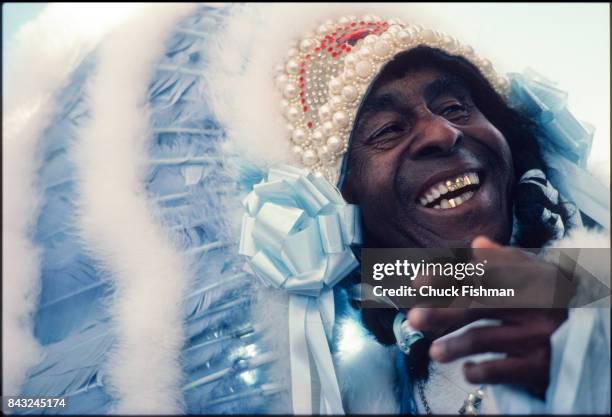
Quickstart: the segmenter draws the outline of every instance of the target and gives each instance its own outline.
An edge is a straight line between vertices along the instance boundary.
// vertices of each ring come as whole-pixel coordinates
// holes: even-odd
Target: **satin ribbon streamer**
[[[575,203],[579,209],[605,228],[610,229],[610,190],[605,185],[586,170],[587,160],[590,153],[594,132],[592,125],[577,120],[567,107],[568,93],[559,89],[555,83],[532,70],[527,70],[522,74],[511,74],[512,97],[512,106],[540,125],[536,136],[542,151],[543,158],[548,168],[548,177],[561,194]]]
[[[248,264],[252,270],[266,285],[288,291],[290,295],[289,311],[290,352],[293,408],[294,414],[344,414],[340,393],[329,346],[332,336],[334,317],[333,287],[359,264],[349,246],[360,243],[359,213],[356,206],[347,204],[335,187],[322,177],[317,177],[305,170],[285,165],[270,169],[267,180],[256,185],[243,201],[245,212],[243,218],[239,253],[249,257]],[[321,385],[320,410],[313,410],[312,395],[311,357]]]

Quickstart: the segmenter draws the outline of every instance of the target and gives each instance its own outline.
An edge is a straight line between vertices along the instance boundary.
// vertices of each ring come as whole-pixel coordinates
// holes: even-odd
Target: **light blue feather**
[[[184,301],[186,343],[180,358],[185,376],[184,399],[189,414],[287,412],[279,408],[275,396],[283,391],[267,372],[273,360],[265,343],[265,329],[254,329],[250,311],[253,293],[258,282],[243,271],[243,262],[237,255],[237,237],[228,219],[240,211],[240,199],[264,174],[244,159],[223,153],[224,131],[211,113],[203,77],[207,67],[206,48],[222,24],[228,8],[202,6],[177,25],[166,45],[166,51],[155,67],[155,74],[149,85],[150,128],[149,171],[143,186],[159,209],[161,221],[193,262],[190,290]],[[109,411],[116,400],[107,388],[104,372],[114,340],[109,318],[108,301],[113,289],[110,279],[94,261],[95,255],[86,253],[77,235],[75,204],[75,168],[69,157],[70,148],[78,139],[78,128],[89,119],[88,101],[82,92],[96,65],[95,51],[77,69],[60,95],[52,122],[41,138],[44,162],[38,174],[38,185],[43,197],[43,206],[32,237],[42,248],[42,292],[35,318],[35,335],[43,346],[45,356],[42,362],[30,369],[22,395],[65,395],[69,400],[69,409],[42,409],[35,412],[53,414],[102,414]]]

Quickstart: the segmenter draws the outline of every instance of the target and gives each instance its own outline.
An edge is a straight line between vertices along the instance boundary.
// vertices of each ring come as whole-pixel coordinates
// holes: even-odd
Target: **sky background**
[[[590,166],[609,171],[610,155],[610,5],[602,3],[508,3],[502,4],[456,3],[411,4],[420,20],[435,22],[436,26],[460,39],[465,43],[473,45],[480,55],[488,57],[501,72],[520,71],[529,66],[558,83],[558,87],[569,92],[569,107],[579,119],[591,122],[597,128]],[[33,19],[44,9],[46,3],[4,3],[2,20],[3,34],[3,62],[11,58],[6,53],[20,27]]]
[[[13,38],[18,29],[25,23],[35,18],[38,14],[46,5],[46,3],[5,3],[2,5],[3,11],[2,17],[3,39],[2,43],[3,49],[3,56],[7,45]]]

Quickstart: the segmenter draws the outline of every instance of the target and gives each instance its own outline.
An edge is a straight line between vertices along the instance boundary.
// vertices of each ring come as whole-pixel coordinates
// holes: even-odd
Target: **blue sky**
[[[33,18],[45,7],[47,3],[4,3],[2,6],[2,11],[3,51],[6,49],[6,46],[14,36],[18,29],[26,22]]]
[[[5,68],[7,60],[7,45],[13,40],[16,33],[24,24],[37,16],[48,3],[4,3],[2,6],[2,48],[3,66],[2,70],[3,74],[3,85],[5,81]]]

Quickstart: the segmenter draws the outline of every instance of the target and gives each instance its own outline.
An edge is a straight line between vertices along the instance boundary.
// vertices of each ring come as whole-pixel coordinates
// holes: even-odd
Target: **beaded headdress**
[[[336,183],[339,177],[343,157],[347,150],[350,134],[360,105],[369,86],[385,65],[399,53],[423,45],[439,49],[451,55],[463,57],[476,66],[498,94],[507,98],[510,86],[508,80],[495,71],[491,62],[478,56],[470,46],[460,44],[456,39],[443,33],[416,25],[406,24],[397,19],[384,20],[379,17],[367,15],[360,18],[353,16],[342,17],[336,21],[329,20],[319,26],[315,33],[309,33],[289,49],[289,60],[275,69],[276,84],[282,95],[282,111],[289,124],[288,130],[294,156],[298,166],[303,167]]]

